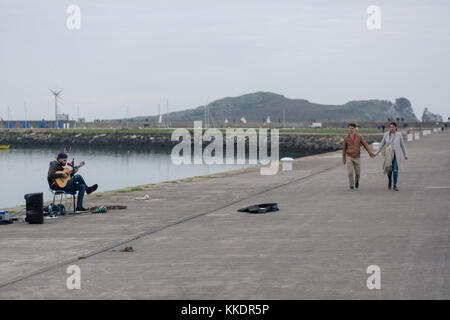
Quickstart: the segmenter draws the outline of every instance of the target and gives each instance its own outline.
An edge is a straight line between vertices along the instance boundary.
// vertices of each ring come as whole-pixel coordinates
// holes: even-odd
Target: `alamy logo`
[[[67,267],[66,273],[71,274],[67,279],[66,281],[66,285],[67,289],[72,290],[77,289],[77,290],[81,289],[81,271],[79,266],[77,265],[71,265]]]
[[[66,13],[70,15],[67,19],[66,24],[67,28],[70,30],[78,29],[78,31],[81,27],[81,10],[79,6],[77,5],[69,5],[67,8]]]
[[[381,10],[379,6],[375,5],[371,5],[367,8],[366,13],[371,15],[367,18],[366,24],[368,29],[371,30],[381,29]]]
[[[267,152],[268,140],[268,130],[264,128],[259,128],[257,132],[253,127],[246,130],[241,128],[235,129],[227,128],[225,141],[226,145],[226,164],[246,164],[246,140],[248,140],[248,164],[258,164],[258,159],[257,152],[259,149],[259,164],[263,165],[260,170],[261,175],[273,175],[277,173],[279,168],[279,129],[274,129],[270,130],[270,143],[271,151],[269,157]],[[172,148],[171,156],[172,162],[177,165],[184,164],[192,164],[192,158],[191,154],[192,142],[194,151],[193,164],[224,164],[223,150],[224,138],[221,130],[217,129],[206,129],[203,134],[202,121],[194,121],[193,141],[191,134],[188,129],[175,129],[172,133],[171,140],[180,142]],[[203,149],[203,141],[212,142]],[[236,159],[235,156],[235,143],[236,145]]]
[[[371,265],[367,267],[366,273],[371,274],[368,278],[366,284],[368,289],[370,290],[377,289],[381,289],[381,270],[379,266],[375,265]]]

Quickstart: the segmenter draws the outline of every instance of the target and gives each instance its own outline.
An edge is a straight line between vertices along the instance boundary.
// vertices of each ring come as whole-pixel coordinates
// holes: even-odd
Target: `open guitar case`
[[[239,209],[239,210],[236,211],[242,212],[246,212],[254,214],[266,213],[268,212],[277,211],[279,210],[278,205],[277,203],[266,203],[262,204],[254,205]]]

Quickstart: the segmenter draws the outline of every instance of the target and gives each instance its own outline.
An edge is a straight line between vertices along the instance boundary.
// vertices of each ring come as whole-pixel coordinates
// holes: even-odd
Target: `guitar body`
[[[54,179],[54,184],[59,188],[64,188],[67,184],[69,180],[74,176],[72,174],[74,169],[77,169],[85,165],[85,162],[83,161],[77,166],[73,167],[73,169],[71,168],[68,167],[61,171],[58,171],[55,173],[59,174],[66,173],[68,177],[64,178],[58,178]]]
[[[58,174],[66,173],[68,176],[65,178],[58,178],[54,180],[55,183],[58,188],[63,188],[67,185],[68,181],[73,177],[70,174],[72,170],[69,168],[64,168],[64,170],[55,172]]]

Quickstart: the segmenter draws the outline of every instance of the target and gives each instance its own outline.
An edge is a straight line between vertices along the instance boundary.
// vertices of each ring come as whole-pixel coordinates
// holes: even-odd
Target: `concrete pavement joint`
[[[450,189],[450,186],[432,186],[430,187],[423,187],[426,189]]]

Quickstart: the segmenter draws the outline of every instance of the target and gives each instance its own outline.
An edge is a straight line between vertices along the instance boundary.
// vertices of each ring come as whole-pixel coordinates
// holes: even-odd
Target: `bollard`
[[[376,142],[375,142],[371,144],[372,150],[372,151],[376,151],[375,152],[379,150],[380,143]]]
[[[281,162],[282,167],[282,171],[292,171],[292,167],[293,159],[289,157],[285,157],[280,160]]]

